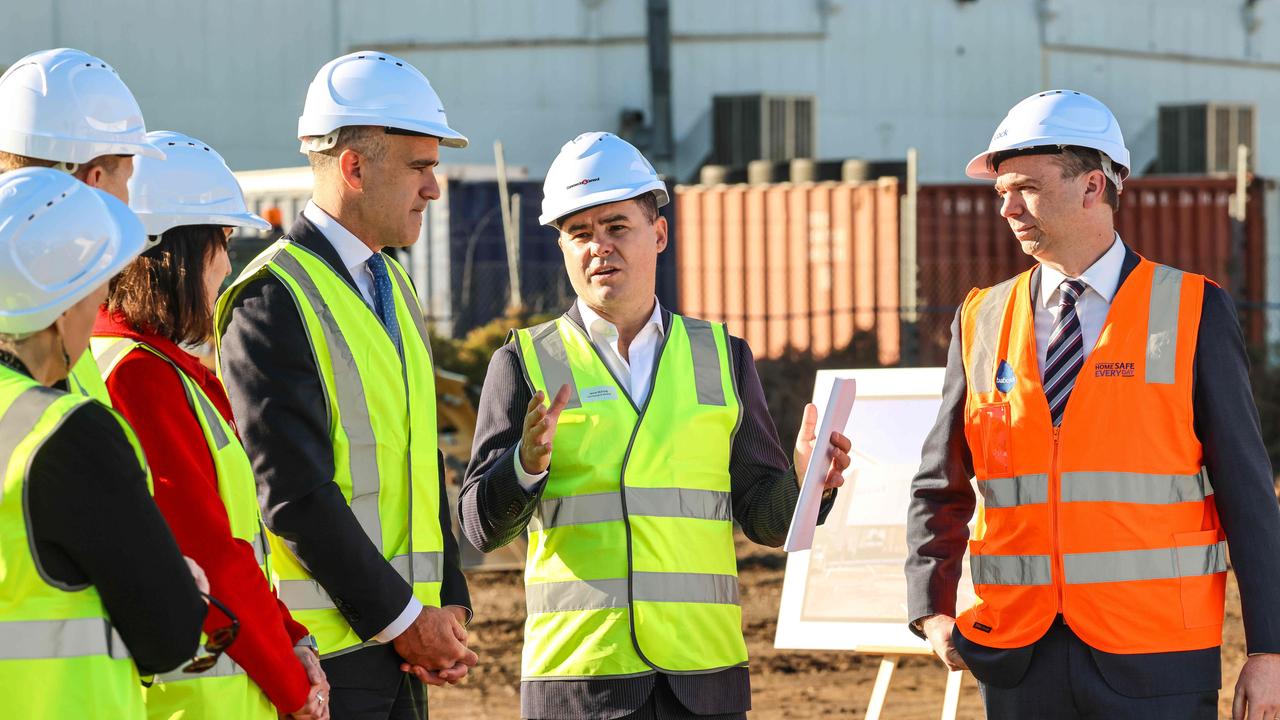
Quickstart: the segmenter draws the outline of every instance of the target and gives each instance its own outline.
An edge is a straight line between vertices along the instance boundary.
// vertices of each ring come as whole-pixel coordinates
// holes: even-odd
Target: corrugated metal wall
[[[758,358],[778,358],[790,348],[822,357],[850,345],[860,332],[875,338],[881,364],[893,364],[899,360],[898,285],[898,183],[891,180],[874,183],[779,184],[767,186],[687,186],[677,188],[677,220],[681,241],[677,248],[677,288],[680,310],[691,315],[726,322],[731,332],[747,339]]]

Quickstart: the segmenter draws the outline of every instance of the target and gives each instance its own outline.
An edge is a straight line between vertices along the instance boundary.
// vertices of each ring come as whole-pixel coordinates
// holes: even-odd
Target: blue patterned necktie
[[[1051,334],[1046,354],[1046,368],[1044,376],[1044,387],[1054,427],[1059,426],[1075,380],[1083,365],[1084,349],[1082,330],[1077,311],[1077,302],[1087,286],[1079,280],[1064,280],[1059,287],[1059,313]]]
[[[398,351],[402,349],[400,331],[397,320],[391,279],[387,268],[385,259],[381,253],[376,253],[368,259],[366,264],[372,274],[374,281],[373,292],[376,312],[390,335]]]

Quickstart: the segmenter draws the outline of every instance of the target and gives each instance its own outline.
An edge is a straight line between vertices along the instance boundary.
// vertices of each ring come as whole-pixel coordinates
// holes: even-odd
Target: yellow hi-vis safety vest
[[[259,513],[255,482],[250,462],[234,431],[217,410],[212,401],[194,380],[160,351],[140,341],[112,336],[94,336],[90,348],[105,381],[128,354],[136,349],[154,354],[172,365],[182,384],[192,413],[200,426],[214,464],[218,482],[218,492],[227,513],[232,536],[252,545],[260,568],[270,584],[269,551]],[[274,707],[262,691],[229,655],[223,654],[213,667],[201,673],[185,673],[179,670],[156,676],[153,685],[144,691],[148,717],[152,720],[215,720],[222,718],[273,720],[277,715]],[[208,637],[201,635],[201,647]]]
[[[583,328],[565,318],[513,333],[529,387],[552,398],[564,383],[574,390],[555,432],[552,465],[528,531],[529,543],[525,580],[527,610],[522,675],[524,681],[633,676],[654,672],[703,673],[746,664],[733,535],[729,466],[731,446],[741,415],[725,326],[675,315],[656,360],[651,396],[637,408],[599,356]]]
[[[67,379],[68,388],[73,393],[96,400],[110,408],[112,404],[103,377],[99,375],[99,370],[92,353],[87,350],[72,367]]]
[[[434,375],[425,321],[405,270],[390,256],[384,256],[396,291],[395,307],[403,348],[402,356],[380,319],[355,290],[319,256],[285,237],[270,246],[250,264],[218,302],[215,321],[219,337],[228,325],[235,296],[253,279],[269,272],[289,291],[298,308],[325,391],[334,464],[334,479],[367,537],[407,582],[423,605],[439,607],[443,565],[443,538],[439,518],[439,482]],[[366,644],[350,626],[327,593],[279,538],[268,532],[282,600],[316,638],[322,657],[355,649]]]
[[[0,705],[6,718],[74,718],[92,720],[141,720],[145,715],[138,672],[120,636],[113,629],[100,596],[92,585],[71,587],[58,584],[46,577],[32,553],[26,514],[26,484],[31,459],[75,407],[87,401],[83,396],[52,390],[13,369],[0,365],[0,602]],[[126,423],[119,423],[143,465],[141,449]]]

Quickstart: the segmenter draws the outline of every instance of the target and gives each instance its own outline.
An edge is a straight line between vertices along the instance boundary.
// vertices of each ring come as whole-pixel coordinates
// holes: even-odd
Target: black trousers
[[[1218,690],[1141,697],[1130,697],[1117,692],[1106,680],[1095,662],[1092,651],[1064,623],[1056,622],[1035,645],[1026,672],[1018,684],[1005,688],[980,682],[988,720],[1215,720],[1217,716]]]
[[[428,716],[426,686],[414,677],[399,670],[401,659],[392,646],[388,644],[368,647],[321,661],[331,687],[330,707],[332,720],[426,720]]]
[[[624,716],[618,720],[746,720],[746,713],[737,713],[710,715],[698,715],[687,709],[674,694],[665,676],[659,675],[655,683],[653,691],[647,700],[636,712]]]

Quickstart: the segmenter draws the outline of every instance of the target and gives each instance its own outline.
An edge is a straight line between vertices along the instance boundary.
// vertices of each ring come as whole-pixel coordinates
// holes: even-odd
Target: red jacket
[[[251,545],[232,536],[228,517],[217,490],[217,473],[200,427],[190,408],[180,379],[168,362],[145,350],[135,349],[120,361],[106,383],[112,402],[137,433],[154,479],[155,499],[183,553],[196,561],[207,573],[212,594],[238,617],[242,629],[228,652],[282,713],[292,712],[306,703],[310,687],[304,668],[294,654],[293,645],[309,631],[295,620],[269,586],[258,565]],[[203,389],[220,413],[234,427],[230,404],[220,380],[195,357],[166,338],[134,329],[119,316],[109,316],[104,307],[96,320],[93,335],[123,337],[142,341],[167,356]],[[227,625],[224,614],[211,607],[205,623],[206,632]]]

